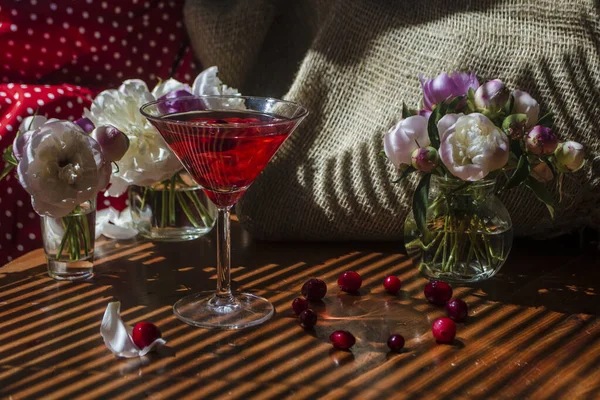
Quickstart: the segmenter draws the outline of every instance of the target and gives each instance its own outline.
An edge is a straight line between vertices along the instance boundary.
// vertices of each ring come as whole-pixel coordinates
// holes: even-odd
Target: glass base
[[[174,304],[173,309],[175,316],[187,324],[199,327],[218,329],[240,329],[257,325],[266,321],[272,317],[274,313],[274,307],[269,301],[262,297],[251,294],[243,293],[239,293],[226,297],[217,297],[215,292],[201,292],[199,293],[187,296],[181,299]]]
[[[206,228],[173,228],[169,227],[165,228],[151,228],[144,226],[136,226],[139,232],[139,235],[147,239],[165,242],[178,242],[198,239],[211,231],[212,227]]]
[[[48,273],[50,277],[56,280],[66,280],[71,281],[84,280],[91,277],[93,274],[93,257],[89,257],[78,261],[72,261],[68,262],[58,261],[48,257],[47,261]]]

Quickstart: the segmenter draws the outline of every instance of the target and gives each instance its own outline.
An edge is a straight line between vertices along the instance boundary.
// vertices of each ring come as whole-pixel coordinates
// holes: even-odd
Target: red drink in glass
[[[198,184],[205,188],[208,197],[218,206],[228,206],[236,202],[263,169],[296,125],[294,121],[266,114],[238,111],[195,111],[168,115],[163,119],[190,122],[185,125],[165,123],[160,129],[164,139]]]

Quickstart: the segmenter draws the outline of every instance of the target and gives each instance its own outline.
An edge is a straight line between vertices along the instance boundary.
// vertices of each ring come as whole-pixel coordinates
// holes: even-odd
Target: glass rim
[[[161,116],[156,116],[148,114],[145,110],[152,106],[172,101],[191,99],[253,99],[265,101],[269,101],[287,104],[296,107],[300,110],[300,114],[291,118],[279,121],[262,122],[254,123],[228,123],[228,129],[232,129],[254,127],[276,126],[288,124],[300,120],[308,115],[308,109],[296,102],[269,97],[236,95],[191,95],[174,98],[159,99],[143,104],[139,109],[140,113],[146,118],[150,120],[164,121],[164,116],[169,114],[165,114]],[[192,125],[210,127],[218,127],[218,124],[207,124],[203,122],[192,122],[183,120],[169,119],[169,123],[174,123],[180,125]]]

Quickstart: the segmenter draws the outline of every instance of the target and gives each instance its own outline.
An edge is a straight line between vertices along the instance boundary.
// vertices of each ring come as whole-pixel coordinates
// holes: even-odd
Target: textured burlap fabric
[[[563,198],[557,206],[556,219],[552,222],[546,210],[525,187],[502,196],[510,211],[517,235],[549,235],[586,225],[600,227],[600,135],[598,129],[600,119],[600,12],[593,0],[421,1],[392,0],[246,1],[189,0],[183,12],[194,50],[203,66],[218,65],[224,82],[241,89],[243,94],[281,96],[305,105],[312,113],[285,144],[236,207],[241,222],[255,237],[274,240],[377,240],[401,238],[404,218],[409,211],[414,181],[397,184],[390,183],[397,176],[389,162],[378,155],[382,149],[382,135],[400,119],[402,100],[414,105],[420,97],[418,73],[430,78],[443,71],[475,71],[482,80],[498,77],[510,86],[530,92],[542,105],[543,110],[554,110],[558,135],[587,144],[588,160],[585,169],[562,180]],[[558,199],[558,191],[554,185],[551,189]]]

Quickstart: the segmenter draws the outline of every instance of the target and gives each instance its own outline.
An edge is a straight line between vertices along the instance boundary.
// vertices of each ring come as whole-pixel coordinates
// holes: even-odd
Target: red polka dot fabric
[[[172,75],[176,79],[190,83],[197,71],[192,59],[182,21],[183,0],[169,1],[28,0],[0,0],[0,66],[0,151],[4,151],[12,142],[22,119],[35,113],[51,118],[75,120],[81,117],[95,95],[105,89],[118,87],[125,79],[137,78],[146,81],[151,89],[160,80]],[[21,187],[15,174],[11,173],[6,179],[0,182],[0,266],[41,245],[39,217],[32,209],[29,196]],[[125,197],[114,199],[100,194],[97,203],[99,209],[109,206],[122,210],[126,205]]]

